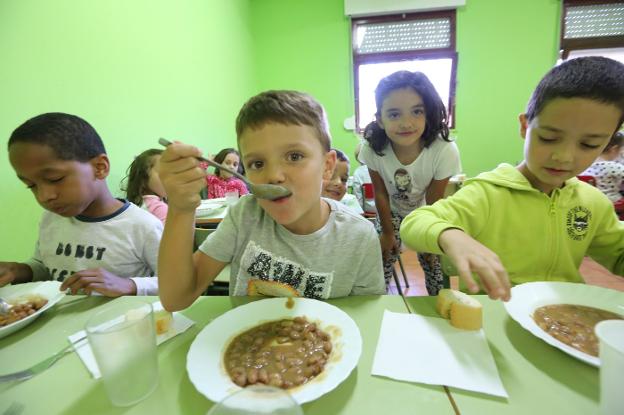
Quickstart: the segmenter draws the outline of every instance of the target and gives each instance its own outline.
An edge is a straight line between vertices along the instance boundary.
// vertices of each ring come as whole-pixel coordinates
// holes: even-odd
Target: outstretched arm
[[[161,301],[165,309],[172,311],[186,308],[204,291],[221,270],[225,264],[215,260],[200,252],[193,254],[193,248],[195,217],[195,209],[200,203],[200,191],[205,185],[205,172],[200,168],[197,158],[202,153],[195,147],[179,143],[172,143],[162,154],[159,166],[159,173],[168,196],[169,207],[159,251],[158,267],[159,289]]]
[[[369,170],[375,193],[375,202],[382,231],[380,238],[382,253],[384,260],[388,258],[391,254],[398,252],[399,247],[396,239],[394,235],[394,230],[392,222],[392,217],[390,205],[389,196],[382,177],[378,172],[369,169]]]
[[[479,287],[471,275],[474,271],[479,277],[484,289],[488,294],[491,299],[502,299],[506,302],[510,297],[510,285],[509,278],[506,271],[497,255],[492,251],[459,229],[447,229],[440,234],[439,239],[439,246],[451,260],[457,269],[460,277],[468,286],[469,291],[475,293],[479,291]]]
[[[33,277],[32,269],[26,264],[14,262],[0,262],[0,287],[8,284],[12,284],[24,283],[32,281]]]

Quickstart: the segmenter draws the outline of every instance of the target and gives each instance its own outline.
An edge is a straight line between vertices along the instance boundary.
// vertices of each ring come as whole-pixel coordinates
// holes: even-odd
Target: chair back
[[[217,229],[210,229],[195,227],[194,242],[194,250],[197,250],[199,246],[200,246],[210,233],[214,232]]]
[[[596,180],[594,176],[588,175],[580,175],[576,177],[581,181],[585,182],[593,186],[596,186]]]

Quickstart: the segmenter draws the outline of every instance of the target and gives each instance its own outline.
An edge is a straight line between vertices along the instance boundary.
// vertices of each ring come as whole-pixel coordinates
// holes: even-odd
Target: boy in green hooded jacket
[[[521,134],[525,141],[523,161],[516,167],[506,164],[467,181],[458,193],[433,205],[417,209],[406,217],[401,227],[401,236],[405,244],[416,251],[447,255],[455,266],[461,279],[470,292],[479,292],[479,286],[472,273],[476,275],[490,298],[509,300],[511,285],[532,281],[555,281],[584,282],[578,271],[584,256],[588,255],[618,275],[624,275],[624,223],[618,221],[612,203],[597,189],[575,177],[592,164],[622,125],[624,118],[624,64],[603,57],[585,57],[567,61],[549,71],[540,82],[530,98],[526,112],[519,116]]]

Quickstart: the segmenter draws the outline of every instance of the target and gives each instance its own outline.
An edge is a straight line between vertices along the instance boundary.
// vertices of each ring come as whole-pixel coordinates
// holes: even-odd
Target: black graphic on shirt
[[[567,232],[570,238],[578,241],[585,238],[589,227],[592,216],[592,214],[586,207],[578,206],[569,210],[567,214],[566,223]]]
[[[72,257],[78,259],[92,259],[100,262],[103,259],[106,249],[105,247],[100,247],[88,245],[83,245],[79,244],[73,245],[70,243],[59,242],[57,247],[55,253],[58,256]],[[48,268],[48,272],[53,280],[63,281],[66,278],[76,272],[64,269],[60,270],[56,268]]]
[[[331,291],[331,284],[333,280],[333,272],[327,273],[315,272],[293,261],[281,257],[260,247],[251,240],[247,246],[242,256],[235,292],[238,295],[245,295],[249,279],[260,279],[268,281],[274,281],[289,285],[297,290],[299,294],[307,298],[322,299],[329,298]]]

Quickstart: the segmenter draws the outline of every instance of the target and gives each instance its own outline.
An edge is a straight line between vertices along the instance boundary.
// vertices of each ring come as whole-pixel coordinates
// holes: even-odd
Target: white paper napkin
[[[101,374],[91,348],[86,337],[86,332],[83,330],[68,336],[69,341],[74,344],[74,349],[86,367],[95,379],[99,379]],[[167,332],[156,336],[157,344],[158,345],[183,332],[192,326],[195,322],[178,312],[174,312],[171,327]],[[162,304],[158,301],[152,304],[154,312],[159,311],[163,309]]]
[[[372,374],[400,380],[436,385],[444,385],[501,397],[509,397],[500,379],[493,357],[487,343],[483,330],[475,331],[466,331],[452,327],[447,320],[440,318],[433,318],[410,314],[395,313],[385,310],[382,325],[372,369]]]

